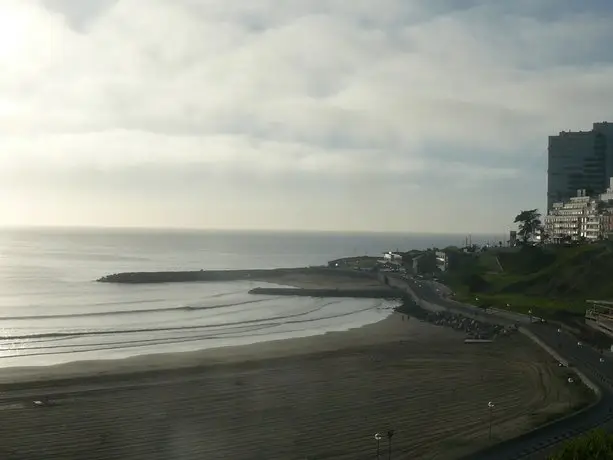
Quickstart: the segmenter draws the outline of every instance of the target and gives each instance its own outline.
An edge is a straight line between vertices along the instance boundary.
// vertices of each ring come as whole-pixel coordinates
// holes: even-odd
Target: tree
[[[609,434],[602,430],[595,430],[566,442],[559,452],[548,458],[551,460],[573,460],[577,459],[588,460],[606,459],[613,458],[613,435]]]
[[[431,250],[426,250],[419,258],[417,263],[419,272],[424,273],[433,273],[438,272],[438,270],[435,252]]]
[[[520,212],[515,218],[514,223],[518,223],[518,235],[525,244],[530,238],[533,238],[542,226],[541,219],[540,221],[541,215],[536,208],[531,210],[525,210]]]

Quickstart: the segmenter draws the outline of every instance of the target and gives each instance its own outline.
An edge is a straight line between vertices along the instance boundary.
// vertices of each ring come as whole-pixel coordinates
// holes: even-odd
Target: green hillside
[[[525,311],[530,309],[565,310],[582,314],[585,309],[585,299],[613,299],[613,246],[610,241],[576,246],[498,248],[474,254],[466,254],[455,251],[449,251],[449,270],[444,280],[453,287],[459,299],[479,304]]]

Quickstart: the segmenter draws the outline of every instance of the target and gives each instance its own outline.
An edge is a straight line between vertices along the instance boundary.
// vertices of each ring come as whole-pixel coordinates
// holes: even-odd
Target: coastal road
[[[516,459],[535,460],[544,458],[567,439],[599,426],[608,429],[613,428],[613,360],[603,356],[596,350],[584,344],[579,345],[577,339],[565,332],[558,332],[557,327],[544,323],[531,323],[529,317],[508,313],[501,317],[492,313],[486,313],[476,307],[462,304],[440,296],[445,292],[431,282],[406,278],[390,277],[390,285],[403,289],[410,288],[418,298],[430,303],[468,316],[485,319],[493,317],[506,324],[521,322],[524,327],[552,349],[556,351],[574,367],[585,375],[600,388],[602,395],[601,401],[594,406],[579,413],[511,440],[493,446],[476,454],[470,455],[466,460],[512,460]]]

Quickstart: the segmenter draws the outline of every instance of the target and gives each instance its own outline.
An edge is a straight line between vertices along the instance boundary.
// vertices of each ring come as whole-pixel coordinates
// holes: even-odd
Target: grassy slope
[[[458,253],[453,255],[449,273],[445,277],[447,282],[455,289],[458,299],[468,301],[475,304],[484,304],[526,312],[531,308],[535,313],[549,316],[556,310],[563,310],[581,314],[585,313],[585,299],[613,299],[613,247],[609,241],[596,244],[571,247],[554,247],[550,248],[528,247],[511,250],[503,249],[471,255]],[[492,268],[496,256],[505,271],[496,273]]]

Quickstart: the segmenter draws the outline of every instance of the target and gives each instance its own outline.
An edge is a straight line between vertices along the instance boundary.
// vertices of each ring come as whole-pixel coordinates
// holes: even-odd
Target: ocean
[[[85,229],[2,229],[0,236],[0,367],[25,366],[44,366],[83,360],[117,359],[144,354],[189,351],[319,334],[359,327],[385,318],[395,306],[389,302],[376,299],[321,299],[248,295],[248,290],[264,284],[255,282],[193,283],[142,285],[117,285],[94,282],[102,275],[126,271],[270,268],[322,265],[335,258],[357,255],[377,255],[389,250],[423,249],[427,247],[463,244],[464,238],[456,235],[302,233],[286,232],[269,232]],[[473,237],[473,241],[495,241],[495,237]]]

